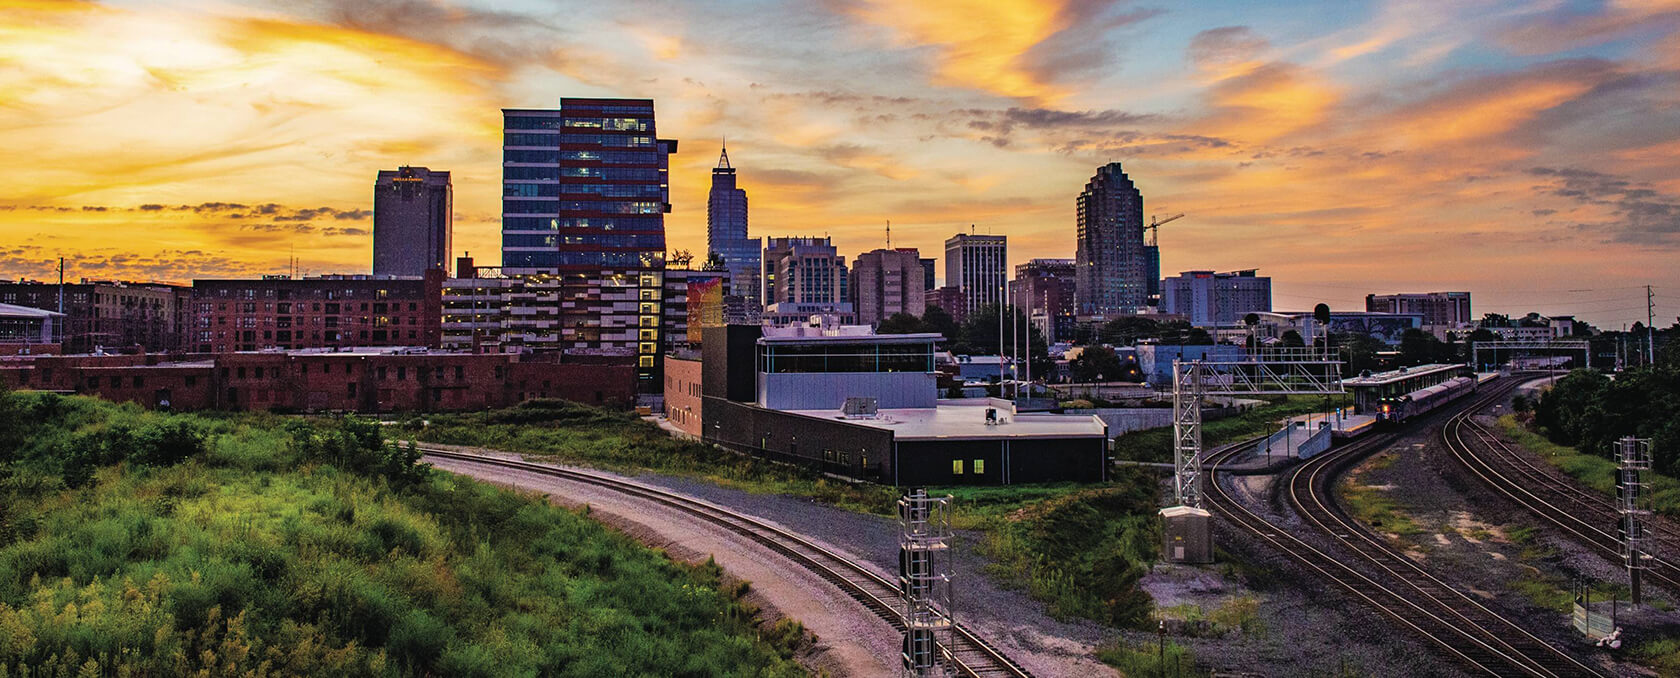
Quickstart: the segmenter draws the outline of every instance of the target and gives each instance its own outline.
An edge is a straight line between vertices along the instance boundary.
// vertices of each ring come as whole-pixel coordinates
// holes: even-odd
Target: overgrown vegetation
[[[1518,415],[1505,415],[1499,419],[1500,426],[1507,437],[1522,447],[1534,453],[1580,483],[1607,496],[1614,497],[1617,463],[1603,456],[1584,454],[1574,448],[1556,443],[1524,426]],[[1647,495],[1655,512],[1673,517],[1680,517],[1680,480],[1662,473],[1648,473],[1648,484]]]
[[[1280,431],[1279,423],[1283,418],[1324,411],[1324,399],[1311,397],[1278,398],[1269,398],[1269,403],[1236,416],[1205,422],[1201,428],[1205,449],[1244,439]],[[1116,459],[1149,462],[1172,462],[1172,430],[1171,426],[1124,433],[1114,441],[1114,455]]]
[[[1155,512],[1157,479],[1137,469],[1126,469],[1105,486],[1031,486],[1011,488],[941,488],[937,493],[950,492],[958,497],[957,524],[985,531],[979,549],[992,560],[988,573],[1005,585],[1019,588],[1046,604],[1050,615],[1059,618],[1082,617],[1121,627],[1143,627],[1154,605],[1138,583],[1158,557],[1159,525]]]
[[[1118,639],[1097,649],[1097,656],[1099,660],[1118,669],[1121,675],[1133,678],[1171,678],[1201,676],[1207,673],[1196,669],[1193,655],[1188,647],[1169,641],[1164,643],[1154,642],[1131,644],[1122,639]]]
[[[1624,371],[1613,379],[1595,370],[1577,370],[1559,380],[1543,394],[1533,411],[1533,422],[1539,433],[1555,443],[1573,447],[1584,453],[1609,459],[1615,454],[1615,442],[1625,436],[1651,438],[1654,470],[1669,476],[1680,474],[1680,365],[1666,364]]]
[[[0,675],[797,675],[803,671],[786,657],[804,633],[795,627],[770,629],[760,637],[738,586],[722,592],[717,566],[682,566],[569,510],[418,465],[415,452],[385,445],[377,425],[355,419],[290,423],[264,416],[213,418],[153,413],[89,398],[0,392]]]
[[[1404,512],[1386,488],[1364,484],[1361,479],[1366,472],[1390,467],[1398,457],[1392,453],[1384,453],[1374,457],[1348,477],[1337,489],[1340,502],[1353,517],[1378,532],[1401,536],[1419,533],[1423,531],[1411,517]]]
[[[809,470],[773,463],[697,442],[678,439],[630,413],[612,411],[561,400],[532,400],[512,408],[469,414],[434,414],[406,420],[393,433],[427,442],[483,447],[538,456],[558,461],[631,472],[648,471],[699,478],[730,487],[758,493],[782,493],[808,497],[850,510],[891,516],[898,496],[890,487],[842,481]]]
[[[1259,615],[1260,598],[1251,594],[1230,597],[1222,601],[1210,611],[1197,604],[1187,603],[1171,607],[1157,609],[1155,618],[1172,622],[1169,628],[1175,628],[1180,632],[1193,636],[1216,637],[1235,633],[1254,634],[1263,631],[1265,626]]]

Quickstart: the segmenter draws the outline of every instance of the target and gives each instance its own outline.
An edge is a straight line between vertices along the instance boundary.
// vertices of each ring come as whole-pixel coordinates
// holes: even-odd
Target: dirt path
[[[436,468],[515,488],[548,494],[555,503],[590,507],[591,515],[652,547],[662,548],[676,558],[698,562],[710,555],[730,576],[750,582],[753,592],[748,599],[764,608],[770,617],[785,616],[798,620],[817,637],[815,650],[801,660],[811,669],[846,676],[896,675],[899,635],[885,622],[832,585],[802,569],[778,553],[734,533],[700,519],[651,502],[582,483],[531,472],[428,457]]]

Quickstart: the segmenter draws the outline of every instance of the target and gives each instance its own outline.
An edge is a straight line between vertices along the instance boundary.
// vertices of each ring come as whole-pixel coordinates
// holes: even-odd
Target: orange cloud
[[[1052,102],[1067,96],[1070,92],[1034,74],[1024,59],[1033,48],[1067,27],[1070,16],[1061,3],[1038,0],[997,0],[978,4],[961,0],[933,0],[905,3],[882,0],[862,0],[846,7],[855,16],[892,32],[901,46],[929,46],[934,52],[936,84],[972,89],[1010,97]]]

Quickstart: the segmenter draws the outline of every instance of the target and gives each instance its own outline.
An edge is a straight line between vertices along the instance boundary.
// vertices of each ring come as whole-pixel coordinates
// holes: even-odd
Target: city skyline
[[[671,166],[670,249],[704,250],[707,178],[723,135],[729,135],[758,234],[830,234],[843,257],[882,247],[880,223],[896,221],[894,244],[933,252],[954,232],[1009,233],[1014,261],[1074,256],[1074,197],[1096,166],[1123,162],[1155,214],[1189,213],[1161,232],[1162,271],[1264,269],[1276,280],[1275,307],[1361,309],[1365,294],[1470,289],[1480,311],[1569,313],[1611,329],[1644,318],[1643,284],[1657,285],[1658,325],[1680,312],[1680,274],[1671,263],[1680,244],[1679,14],[1653,3],[1611,3],[1599,9],[1513,3],[1424,9],[1401,3],[1300,3],[1287,12],[991,2],[973,22],[948,26],[938,6],[896,12],[877,2],[640,11],[635,4],[544,12],[410,3],[371,9],[356,3],[217,5],[62,2],[1,8],[0,141],[29,161],[4,170],[9,196],[0,200],[0,277],[51,278],[62,255],[72,278],[184,280],[284,272],[292,250],[309,273],[365,273],[373,237],[366,179],[380,169],[411,163],[453,173],[456,189],[455,249],[490,265],[500,242],[501,108],[554,108],[562,97],[633,97],[659,102],[663,135],[686,144]],[[765,19],[736,40],[711,39],[747,14]]]

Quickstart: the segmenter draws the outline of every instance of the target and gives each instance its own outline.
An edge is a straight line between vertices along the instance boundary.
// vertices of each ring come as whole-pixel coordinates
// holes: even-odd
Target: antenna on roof
[[[721,150],[719,163],[717,168],[722,169],[732,168],[727,155],[727,138],[724,134]]]
[[[891,234],[890,219],[886,219],[886,249],[890,250],[892,249],[891,240]]]

